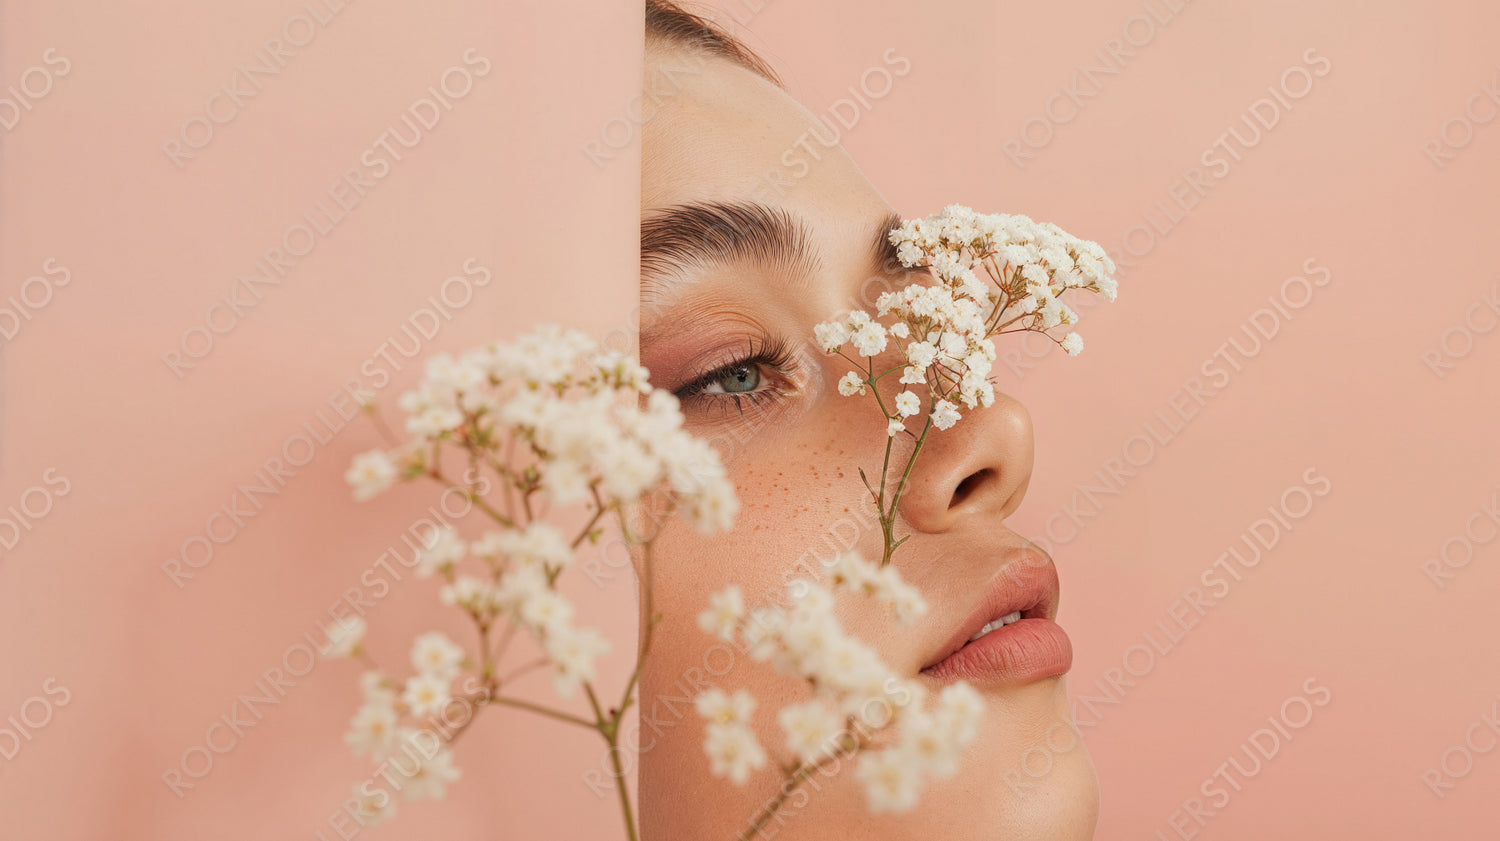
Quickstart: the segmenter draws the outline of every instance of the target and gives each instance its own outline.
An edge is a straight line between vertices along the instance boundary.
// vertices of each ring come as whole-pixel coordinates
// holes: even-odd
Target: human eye
[[[746,348],[728,362],[709,362],[674,392],[686,411],[717,410],[727,413],[732,408],[744,416],[747,406],[769,408],[774,402],[785,397],[795,389],[793,381],[799,370],[788,342],[775,338],[759,341],[751,337]]]

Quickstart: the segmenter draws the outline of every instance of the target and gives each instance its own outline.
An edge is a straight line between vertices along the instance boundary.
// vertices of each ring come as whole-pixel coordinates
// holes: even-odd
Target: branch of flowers
[[[511,640],[516,633],[517,627],[514,623],[508,623],[497,644],[494,652],[490,655],[492,663],[496,663],[500,662]]]
[[[609,748],[608,752],[610,757],[628,839],[632,841],[636,841],[637,833],[623,768],[619,758],[618,741],[619,723],[623,710],[618,708],[611,711],[612,715],[607,718],[599,703],[595,692],[591,683],[585,682],[583,686],[598,721],[596,728],[604,735]],[[638,657],[637,670],[643,658]]]
[[[886,546],[883,553],[882,566],[889,564],[894,552],[906,539],[892,543],[895,514],[899,500],[905,488],[917,457],[920,453],[933,424],[930,412],[926,417],[923,429],[917,439],[917,443],[909,459],[905,470],[892,498],[888,511],[881,511],[882,523],[889,522],[890,526],[886,529]]]
[[[472,695],[459,696],[461,700],[477,708],[462,725],[458,726],[444,737],[444,742],[451,747],[468,729],[478,717],[479,713],[477,707],[493,701],[493,692],[487,688],[486,692]]]
[[[460,490],[470,502],[483,511],[500,524],[508,528],[518,528],[517,524],[504,514],[496,510],[485,501],[483,497],[469,489],[466,485],[457,484],[444,476],[436,465],[436,461],[434,457],[434,465],[428,475],[446,487],[451,489]],[[527,510],[528,518],[531,513]]]
[[[824,756],[814,763],[800,762],[786,773],[786,779],[776,796],[759,811],[749,827],[738,836],[738,841],[751,841],[777,813],[791,794],[814,773],[821,770],[834,760],[839,760],[866,747],[868,743],[850,735],[846,731],[845,735],[854,740],[854,744],[845,752],[836,751]],[[840,748],[845,746],[841,741]]]
[[[642,542],[643,554],[642,583],[641,588],[645,619],[641,645],[635,666],[623,692],[621,702],[617,710],[617,720],[633,702],[635,689],[638,683],[650,650],[654,634],[654,629],[660,619],[654,612],[652,577],[652,541]]]
[[[571,544],[571,548],[576,550],[590,534],[594,527],[606,512],[608,508],[599,495],[598,481],[590,483],[590,489],[595,505],[595,511],[591,518]]]

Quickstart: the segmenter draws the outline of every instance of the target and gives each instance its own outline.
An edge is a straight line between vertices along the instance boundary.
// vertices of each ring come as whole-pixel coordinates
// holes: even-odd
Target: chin
[[[992,711],[980,740],[970,748],[970,759],[960,777],[944,781],[941,799],[925,805],[940,812],[949,809],[976,815],[969,828],[944,837],[975,839],[1036,839],[1040,841],[1074,841],[1093,838],[1099,811],[1099,786],[1092,760],[1070,712],[1064,675],[1005,691],[985,695]]]

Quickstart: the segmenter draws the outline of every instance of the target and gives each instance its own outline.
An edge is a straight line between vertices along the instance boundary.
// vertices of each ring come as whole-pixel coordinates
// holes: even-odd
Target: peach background
[[[12,295],[52,256],[73,278],[4,349],[3,505],[12,505],[53,466],[73,487],[0,564],[0,726],[54,676],[73,696],[0,772],[0,836],[17,839],[339,838],[326,822],[372,765],[350,757],[341,735],[358,701],[355,663],[319,663],[179,800],[160,778],[288,650],[329,618],[327,611],[436,495],[411,486],[373,503],[355,504],[342,477],[352,455],[380,443],[369,423],[350,423],[179,590],[159,567],[297,431],[361,366],[471,256],[494,270],[494,279],[423,350],[458,350],[560,319],[596,333],[627,328],[636,293],[639,156],[625,155],[600,169],[581,150],[640,88],[639,4],[349,1],[182,170],[164,156],[160,145],[304,6],[301,0],[243,0],[230,4],[5,4],[3,81],[9,86],[51,46],[73,66],[3,140],[0,297]],[[514,715],[481,718],[455,756],[464,775],[444,803],[403,804],[397,822],[359,837],[613,837],[617,804],[591,796],[578,775],[602,753],[592,735]],[[368,147],[471,46],[494,63],[486,75],[405,158],[180,381],[159,358],[295,222]],[[370,610],[371,646],[388,665],[402,668],[411,636],[435,624],[457,635],[467,630],[437,611],[435,584],[406,580]],[[635,640],[633,588],[623,576],[609,592],[580,588],[582,607],[626,647]],[[416,380],[410,366],[379,394],[387,403]]]
[[[1201,831],[1204,839],[1490,837],[1500,755],[1488,754],[1441,800],[1419,780],[1500,695],[1495,542],[1439,592],[1419,569],[1500,484],[1493,420],[1500,405],[1500,333],[1487,336],[1441,381],[1419,359],[1497,279],[1483,248],[1493,237],[1500,128],[1491,123],[1442,171],[1419,151],[1494,73],[1497,10],[1482,3],[1190,3],[1021,171],[1000,148],[1145,2],[1017,3],[723,3],[816,114],[894,47],[913,69],[843,141],[895,207],[916,216],[953,201],[1047,218],[1111,247],[1307,47],[1332,60],[1333,72],[1123,279],[1119,302],[1084,312],[1085,355],[1001,380],[1032,409],[1038,432],[1038,469],[1018,527],[1033,535],[1308,257],[1332,269],[1333,281],[1056,556],[1064,572],[1064,621],[1075,641],[1074,691],[1088,693],[1210,564],[1310,466],[1332,479],[1333,491],[1086,735],[1103,783],[1102,838],[1176,837],[1167,819],[1310,676],[1333,692],[1332,702]],[[0,143],[0,297],[14,295],[49,256],[71,269],[73,281],[4,345],[0,504],[11,505],[52,466],[73,489],[0,563],[0,720],[56,677],[73,697],[0,771],[0,817],[9,838],[313,837],[366,765],[348,757],[339,736],[356,700],[352,669],[318,665],[179,801],[159,778],[351,585],[430,497],[415,491],[366,505],[349,502],[341,477],[349,456],[376,442],[369,428],[351,424],[180,591],[158,568],[468,256],[492,266],[496,278],[428,347],[454,349],[563,316],[600,331],[627,324],[633,302],[638,169],[629,150],[600,170],[579,151],[639,88],[639,4],[449,4],[419,13],[388,0],[352,2],[182,171],[159,148],[300,4],[240,1],[231,9],[4,6],[2,81],[8,86],[53,46],[74,66]],[[579,784],[576,769],[599,755],[590,740],[512,717],[481,722],[457,758],[466,775],[444,804],[418,803],[379,837],[479,836],[609,837],[616,814]],[[496,69],[183,381],[158,358],[467,46],[489,55]],[[400,587],[372,613],[373,641],[397,660],[431,594]],[[627,587],[585,596],[623,640],[634,626]]]
[[[1495,4],[1359,2],[1221,4],[1112,0],[1073,3],[891,2],[789,4],[726,0],[719,5],[784,76],[792,94],[820,115],[893,47],[913,68],[841,141],[894,207],[923,216],[952,201],[1054,221],[1113,249],[1203,152],[1310,47],[1333,68],[1122,280],[1118,302],[1084,311],[1080,327],[1088,348],[1075,360],[1049,355],[1019,377],[1001,366],[1001,385],[1029,405],[1038,431],[1037,470],[1016,527],[1034,536],[1154,414],[1232,334],[1312,257],[1334,277],[1116,496],[1099,496],[1103,507],[1076,539],[1053,548],[1063,576],[1063,622],[1076,644],[1072,693],[1101,694],[1097,682],[1162,621],[1177,598],[1309,467],[1333,482],[1330,493],[1115,705],[1100,705],[1099,723],[1084,730],[1103,785],[1100,839],[1181,837],[1167,820],[1311,676],[1333,697],[1203,828],[1187,819],[1184,832],[1203,838],[1493,839],[1500,754],[1477,755],[1473,770],[1440,800],[1420,780],[1500,696],[1499,542],[1484,546],[1441,592],[1419,569],[1500,486],[1500,332],[1477,338],[1473,351],[1440,381],[1420,360],[1500,278],[1491,252],[1500,183],[1500,122],[1477,128],[1473,141],[1440,171],[1420,150],[1497,71]],[[1136,15],[1182,7],[1022,170],[1004,156],[1002,144]]]

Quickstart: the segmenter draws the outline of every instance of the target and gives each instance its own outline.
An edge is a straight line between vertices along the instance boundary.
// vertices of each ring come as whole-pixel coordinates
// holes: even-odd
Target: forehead
[[[867,253],[870,227],[889,213],[889,207],[840,146],[824,146],[819,138],[836,139],[811,113],[773,83],[727,59],[654,46],[646,54],[642,173],[642,212],[696,202],[756,201],[785,209],[808,224],[828,258]],[[840,242],[849,246],[846,254],[837,254]]]

